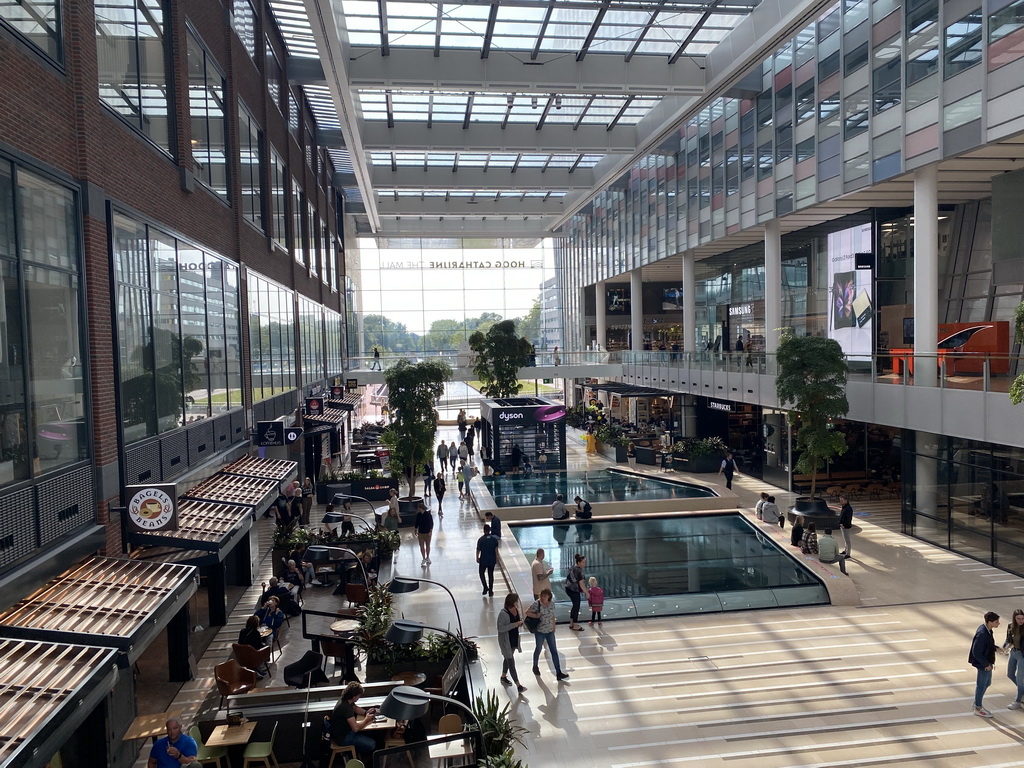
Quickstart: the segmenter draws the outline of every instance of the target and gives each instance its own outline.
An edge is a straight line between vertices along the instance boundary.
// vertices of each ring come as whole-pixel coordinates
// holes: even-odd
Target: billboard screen
[[[874,348],[873,315],[873,269],[856,269],[856,254],[872,251],[872,224],[864,224],[828,235],[829,322],[828,335],[839,343],[848,358],[870,357]]]

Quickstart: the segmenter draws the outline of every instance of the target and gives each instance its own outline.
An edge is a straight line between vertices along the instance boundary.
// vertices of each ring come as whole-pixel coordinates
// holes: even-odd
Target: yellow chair
[[[193,725],[189,730],[189,736],[196,742],[197,748],[197,753],[195,762],[203,765],[213,762],[218,768],[222,768],[221,759],[227,759],[228,747],[221,747],[209,748],[204,745],[198,725]]]
[[[346,763],[346,768],[350,762],[358,759],[356,750],[354,745],[337,745],[333,741],[330,743],[331,751],[331,756],[326,768],[333,768],[335,757],[340,754],[345,753],[349,758]]]
[[[345,763],[345,768],[365,768],[364,764],[361,760],[357,759],[351,759]]]
[[[274,745],[278,724],[275,720],[275,723],[270,741],[266,742],[253,742],[247,745],[243,755],[244,759],[243,768],[247,768],[253,763],[261,763],[269,768],[281,768],[273,752]]]
[[[460,733],[464,730],[461,718],[458,714],[446,714],[440,719],[438,727],[438,733],[446,735],[451,734]]]

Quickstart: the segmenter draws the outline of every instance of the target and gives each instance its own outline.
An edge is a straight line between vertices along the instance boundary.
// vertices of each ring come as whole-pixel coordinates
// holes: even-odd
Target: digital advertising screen
[[[663,290],[662,303],[662,311],[675,311],[683,309],[683,292],[681,288],[668,288]]]
[[[870,357],[874,347],[874,334],[873,323],[874,307],[872,295],[873,287],[873,269],[857,269],[857,254],[870,252],[873,246],[872,228],[869,223],[828,235],[829,322],[828,327],[829,338],[835,339],[840,345],[848,358]]]
[[[606,292],[606,314],[629,314],[631,310],[630,295],[629,288],[609,288]]]

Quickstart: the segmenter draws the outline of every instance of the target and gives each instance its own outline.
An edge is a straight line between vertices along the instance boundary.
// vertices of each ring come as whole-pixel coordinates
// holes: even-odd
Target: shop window
[[[190,144],[197,178],[226,202],[230,202],[227,163],[227,128],[225,102],[226,87],[224,78],[213,60],[190,29],[187,36],[188,77],[190,116],[192,135]]]
[[[61,0],[18,0],[0,4],[0,21],[51,59],[59,63],[62,59],[61,20]]]
[[[946,27],[945,31],[943,48],[944,56],[944,79],[948,79],[982,61],[982,16],[980,8]]]
[[[173,152],[169,122],[171,104],[167,57],[166,28],[163,5],[153,0],[106,0],[95,7],[95,16],[99,93],[100,101],[126,122],[162,149]]]

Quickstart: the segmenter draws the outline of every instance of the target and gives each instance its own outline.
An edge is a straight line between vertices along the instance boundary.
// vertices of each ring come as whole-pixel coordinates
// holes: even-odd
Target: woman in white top
[[[541,591],[549,584],[551,575],[554,569],[543,562],[545,554],[544,549],[540,548],[536,552],[535,560],[531,563],[532,582],[534,598],[538,599]]]

